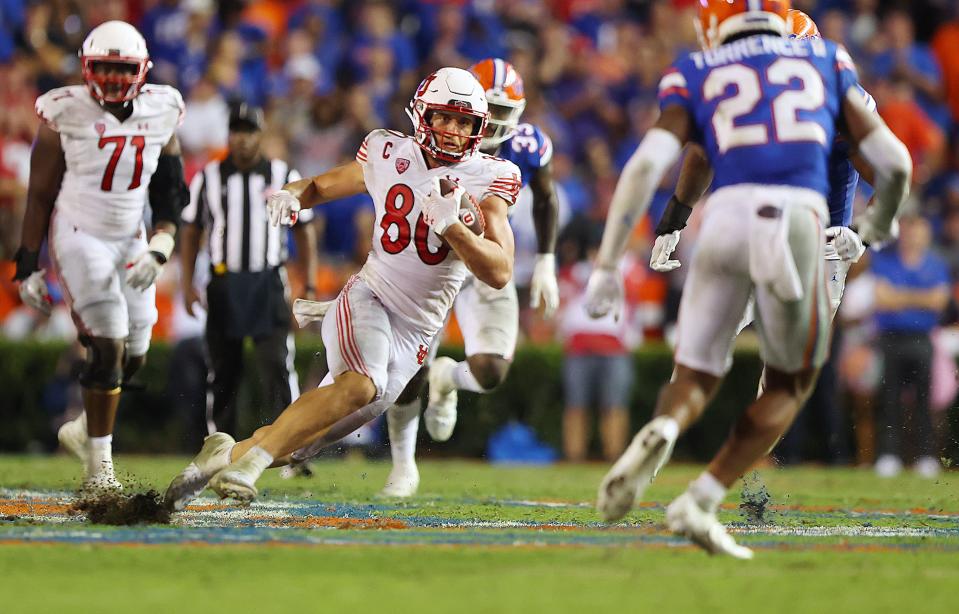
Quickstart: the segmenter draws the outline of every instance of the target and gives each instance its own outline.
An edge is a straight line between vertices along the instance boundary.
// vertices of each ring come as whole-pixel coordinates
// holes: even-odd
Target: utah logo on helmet
[[[695,23],[700,42],[704,49],[710,49],[719,46],[732,36],[747,32],[770,31],[785,37],[790,30],[787,23],[787,14],[791,7],[791,0],[700,0],[699,18]]]
[[[484,90],[489,107],[489,125],[482,146],[484,151],[491,151],[514,135],[526,105],[523,82],[519,74],[509,62],[499,58],[487,58],[476,63],[469,69],[479,82]]]
[[[92,30],[86,38],[79,53],[83,77],[92,96],[101,103],[120,103],[129,101],[135,98],[146,81],[146,74],[153,65],[150,61],[145,40],[135,27],[125,22],[115,20],[103,23]],[[112,65],[120,70],[98,70],[98,64]]]
[[[415,141],[430,155],[440,160],[453,163],[465,161],[472,157],[479,149],[486,129],[488,117],[488,104],[482,88],[474,76],[469,72],[460,68],[444,67],[426,77],[420,84],[406,111],[413,125]],[[470,116],[474,117],[474,125],[463,150],[459,152],[448,151],[440,147],[435,135],[450,134],[434,129],[430,123],[434,111],[442,111]]]

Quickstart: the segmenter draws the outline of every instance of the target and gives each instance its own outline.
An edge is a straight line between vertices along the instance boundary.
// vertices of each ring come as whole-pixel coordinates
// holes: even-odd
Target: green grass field
[[[606,466],[498,467],[463,461],[422,462],[420,495],[408,502],[377,498],[389,465],[358,460],[319,462],[314,479],[283,481],[272,471],[261,481],[261,500],[249,508],[235,508],[207,498],[168,526],[111,527],[94,525],[66,511],[80,468],[66,457],[0,457],[0,612],[93,611],[244,611],[529,612],[534,610],[568,612],[725,612],[955,612],[959,569],[959,473],[947,473],[935,482],[909,476],[881,482],[868,471],[812,468],[763,471],[747,480],[747,500],[764,486],[771,498],[760,522],[741,511],[742,492],[731,492],[722,515],[740,541],[756,549],[756,559],[748,562],[712,557],[664,531],[662,508],[700,469],[690,466],[669,466],[648,492],[648,501],[619,525],[602,526],[592,508],[593,495]],[[119,457],[118,472],[130,490],[162,489],[187,459]]]

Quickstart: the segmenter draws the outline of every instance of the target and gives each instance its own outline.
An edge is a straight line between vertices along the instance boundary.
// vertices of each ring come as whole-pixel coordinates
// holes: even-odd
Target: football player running
[[[520,168],[523,185],[529,184],[533,197],[532,212],[538,247],[531,283],[531,308],[542,307],[545,317],[551,317],[560,304],[554,254],[557,233],[558,201],[552,179],[552,144],[548,136],[534,125],[519,122],[526,104],[522,79],[511,64],[499,58],[487,58],[469,68],[485,91],[490,116],[481,146],[482,152],[509,160]],[[452,434],[457,416],[457,390],[465,390],[481,394],[491,392],[506,378],[518,337],[519,308],[516,288],[512,280],[503,289],[496,289],[469,275],[454,303],[454,311],[464,339],[466,360],[458,362],[448,357],[434,358],[429,366],[429,401],[423,416],[427,430],[434,441],[447,441]],[[387,413],[393,467],[382,493],[387,496],[408,497],[416,493],[420,475],[415,462],[415,447],[420,413],[419,390],[408,390]]]
[[[478,152],[488,120],[487,101],[482,87],[467,70],[443,67],[422,81],[408,107],[415,135],[376,129],[365,138],[354,160],[315,177],[293,182],[269,198],[268,205],[273,223],[293,223],[300,209],[366,191],[373,197],[378,222],[374,228],[373,247],[363,269],[345,285],[321,327],[330,372],[318,388],[302,395],[272,423],[256,431],[252,437],[238,443],[225,433],[209,435],[197,457],[173,480],[164,497],[168,506],[178,511],[208,485],[221,496],[249,502],[257,495],[256,481],[267,467],[288,464],[291,453],[314,442],[347,415],[362,422],[373,419],[392,405],[426,360],[434,337],[441,327],[468,272],[493,288],[504,288],[512,278],[513,238],[506,214],[521,188],[519,170],[513,163]],[[485,235],[475,234],[461,220],[459,210],[463,194],[476,194],[485,224]],[[439,180],[454,182],[455,188],[444,194]]]
[[[36,110],[41,119],[31,155],[28,200],[15,274],[22,300],[40,311],[50,312],[50,299],[38,258],[44,239],[88,357],[80,380],[85,411],[79,418],[64,425],[57,434],[61,444],[85,463],[86,475],[82,491],[92,494],[123,488],[115,477],[112,459],[112,436],[121,387],[144,363],[157,313],[154,284],[172,251],[179,212],[188,197],[175,130],[185,109],[180,93],[172,87],[144,83],[151,64],[144,39],[134,27],[122,21],[108,21],[90,31],[79,53],[85,84],[54,89],[36,99]],[[143,220],[147,197],[152,209],[153,233],[148,242]]]
[[[847,139],[837,134],[828,162],[829,190],[827,197],[829,224],[826,230],[825,263],[830,303],[830,319],[834,319],[840,305],[849,268],[860,259],[866,248],[857,233],[851,227],[857,186],[862,174],[870,184],[874,173],[861,157],[853,152]],[[657,236],[650,259],[650,267],[659,272],[669,272],[681,266],[680,262],[672,257],[693,207],[685,203],[698,203],[712,180],[713,173],[702,147],[689,142],[677,186],[655,231]],[[792,31],[789,38],[816,39],[822,38],[815,23],[805,12],[791,8],[787,14]],[[868,109],[875,112],[877,104],[869,94],[860,88],[860,92]],[[740,325],[740,331],[753,321],[753,311],[751,302]]]
[[[659,96],[662,114],[627,164],[616,189],[595,270],[587,288],[587,307],[596,317],[620,309],[623,290],[616,267],[634,224],[647,209],[652,193],[687,141],[701,143],[716,177],[681,301],[674,376],[660,391],[654,418],[643,427],[600,484],[597,509],[608,522],[622,518],[669,457],[677,437],[698,419],[730,367],[733,341],[749,299],[753,296],[762,357],[766,365],[765,389],[740,417],[722,448],[690,487],[666,508],[668,527],[710,552],[751,559],[753,551],[735,543],[715,515],[730,486],[774,445],[790,425],[811,388],[828,351],[830,305],[824,266],[825,228],[828,221],[828,160],[840,119],[852,144],[875,171],[876,202],[858,222],[859,235],[866,244],[885,241],[910,184],[911,162],[908,152],[877,115],[866,108],[851,58],[841,46],[819,39],[789,40],[789,0],[702,0],[698,23],[704,50],[682,57],[661,79]]]

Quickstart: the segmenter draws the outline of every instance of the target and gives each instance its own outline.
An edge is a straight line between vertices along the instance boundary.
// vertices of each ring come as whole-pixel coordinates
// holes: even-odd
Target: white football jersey
[[[363,168],[366,187],[374,202],[376,219],[374,227],[373,247],[361,275],[388,309],[400,315],[412,324],[432,333],[440,329],[468,271],[452,249],[443,243],[424,221],[421,205],[432,190],[434,177],[447,178],[456,182],[479,202],[488,194],[500,195],[512,208],[521,186],[520,170],[512,162],[478,153],[465,162],[429,169],[419,146],[413,138],[398,132],[380,129],[370,132],[355,157]]]
[[[118,239],[134,236],[139,230],[147,197],[147,188],[157,165],[161,149],[168,143],[182,117],[184,105],[180,92],[170,86],[146,84],[132,102],[134,112],[123,122],[101,107],[84,85],[70,86],[54,89],[40,96],[36,102],[36,111],[49,127],[59,133],[67,169],[56,201],[57,213],[89,234],[106,239]]]

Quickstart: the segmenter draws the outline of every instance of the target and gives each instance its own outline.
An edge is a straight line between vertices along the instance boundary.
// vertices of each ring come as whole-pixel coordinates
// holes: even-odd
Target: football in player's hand
[[[475,234],[479,236],[483,235],[485,228],[485,219],[479,206],[473,197],[468,193],[464,191],[459,204],[459,217],[461,222]],[[439,183],[442,196],[450,194],[456,187],[456,183],[446,178],[440,178]]]

